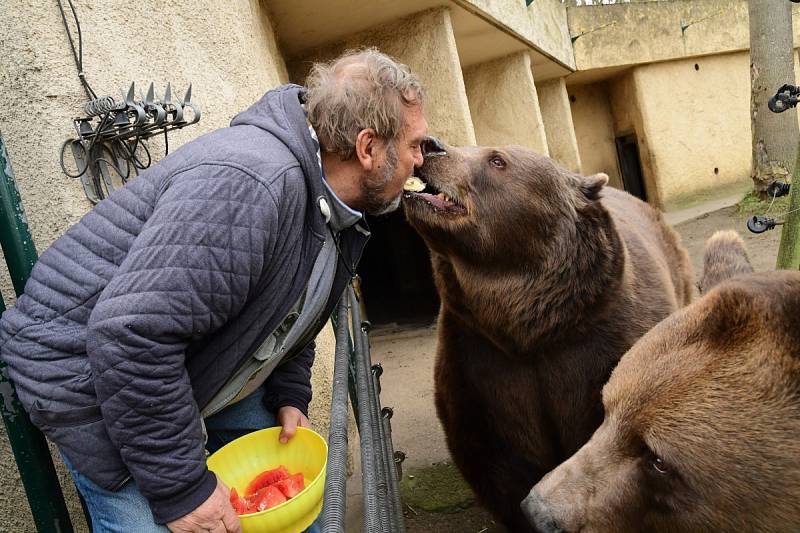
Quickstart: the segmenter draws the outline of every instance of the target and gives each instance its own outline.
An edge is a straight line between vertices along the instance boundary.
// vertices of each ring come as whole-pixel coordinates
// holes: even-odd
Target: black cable
[[[77,174],[72,174],[67,171],[65,162],[64,161],[64,152],[67,146],[75,142],[73,139],[67,139],[62,145],[60,155],[60,163],[63,173],[67,176],[71,178],[78,178],[82,176],[86,172],[88,168],[88,164],[84,166],[82,170]],[[82,143],[81,146],[83,148]]]
[[[75,62],[78,70],[78,76],[81,83],[85,90],[89,100],[95,100],[97,96],[90,86],[83,71],[83,65],[82,61],[83,55],[82,38],[82,34],[77,14],[72,0],[67,0],[71,9],[77,30],[78,40],[78,50],[76,50],[74,41],[61,0],[56,0],[59,8]]]
[[[138,170],[143,170],[147,168],[151,165],[152,161],[152,157],[148,147],[145,140],[137,137],[137,143],[133,151],[131,156],[131,160],[135,169],[137,169],[137,176],[138,174]],[[143,163],[136,154],[136,152],[139,146],[142,148],[147,156],[147,163]]]

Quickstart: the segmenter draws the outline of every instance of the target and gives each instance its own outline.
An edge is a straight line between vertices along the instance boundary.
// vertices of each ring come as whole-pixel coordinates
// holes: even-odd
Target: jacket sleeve
[[[304,415],[308,416],[308,407],[312,397],[311,376],[311,371],[315,355],[315,342],[312,341],[296,356],[277,367],[270,375],[265,383],[264,405],[272,412],[276,414],[279,408],[286,406],[297,407]]]
[[[185,348],[193,340],[208,336],[239,312],[271,256],[277,217],[276,203],[270,191],[255,178],[232,166],[203,164],[174,176],[121,264],[102,293],[90,317],[86,346],[98,399],[109,434],[143,495],[147,498],[157,523],[164,523],[183,516],[205,501],[215,488],[215,478],[206,465],[200,417],[184,362]]]

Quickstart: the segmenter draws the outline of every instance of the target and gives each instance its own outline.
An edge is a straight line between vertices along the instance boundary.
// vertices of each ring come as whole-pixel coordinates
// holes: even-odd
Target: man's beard
[[[398,194],[397,197],[390,200],[384,199],[384,192],[387,185],[391,182],[397,167],[398,161],[397,152],[393,142],[388,145],[385,161],[383,168],[372,172],[362,180],[362,194],[366,204],[365,210],[368,214],[376,216],[386,214],[396,210],[400,204],[402,193]]]

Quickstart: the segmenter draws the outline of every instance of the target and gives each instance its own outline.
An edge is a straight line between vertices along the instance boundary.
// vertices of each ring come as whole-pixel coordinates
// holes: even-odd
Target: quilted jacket
[[[214,491],[215,479],[206,466],[199,412],[282,319],[304,289],[317,254],[330,233],[317,206],[324,188],[314,143],[307,128],[299,86],[285,86],[270,92],[231,122],[231,126],[189,142],[100,203],[41,255],[17,304],[0,319],[0,354],[32,420],[61,450],[81,473],[110,491],[133,477],[152,509],[157,522],[164,523],[192,511]],[[314,355],[313,343],[277,368],[266,382],[267,400],[274,407],[292,405],[306,412],[310,396],[310,370]],[[314,327],[320,330],[349,278],[344,261],[353,266],[360,257],[366,234],[350,227],[339,236],[342,255],[323,316]]]

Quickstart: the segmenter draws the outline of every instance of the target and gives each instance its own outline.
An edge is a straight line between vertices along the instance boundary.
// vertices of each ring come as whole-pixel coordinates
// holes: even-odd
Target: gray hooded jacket
[[[199,412],[275,328],[304,291],[314,262],[326,238],[332,238],[316,202],[324,193],[315,144],[308,131],[298,86],[285,86],[272,91],[233,120],[230,127],[207,134],[183,146],[100,203],[42,254],[17,304],[0,319],[0,354],[29,416],[83,474],[102,487],[113,491],[133,476],[160,524],[171,521],[198,507],[214,490],[215,479],[206,466]],[[266,401],[272,409],[289,404],[308,412],[313,342],[273,371],[266,383]],[[315,329],[320,330],[350,277],[343,262],[354,269],[367,237],[353,226],[340,234],[341,254],[331,294]]]

